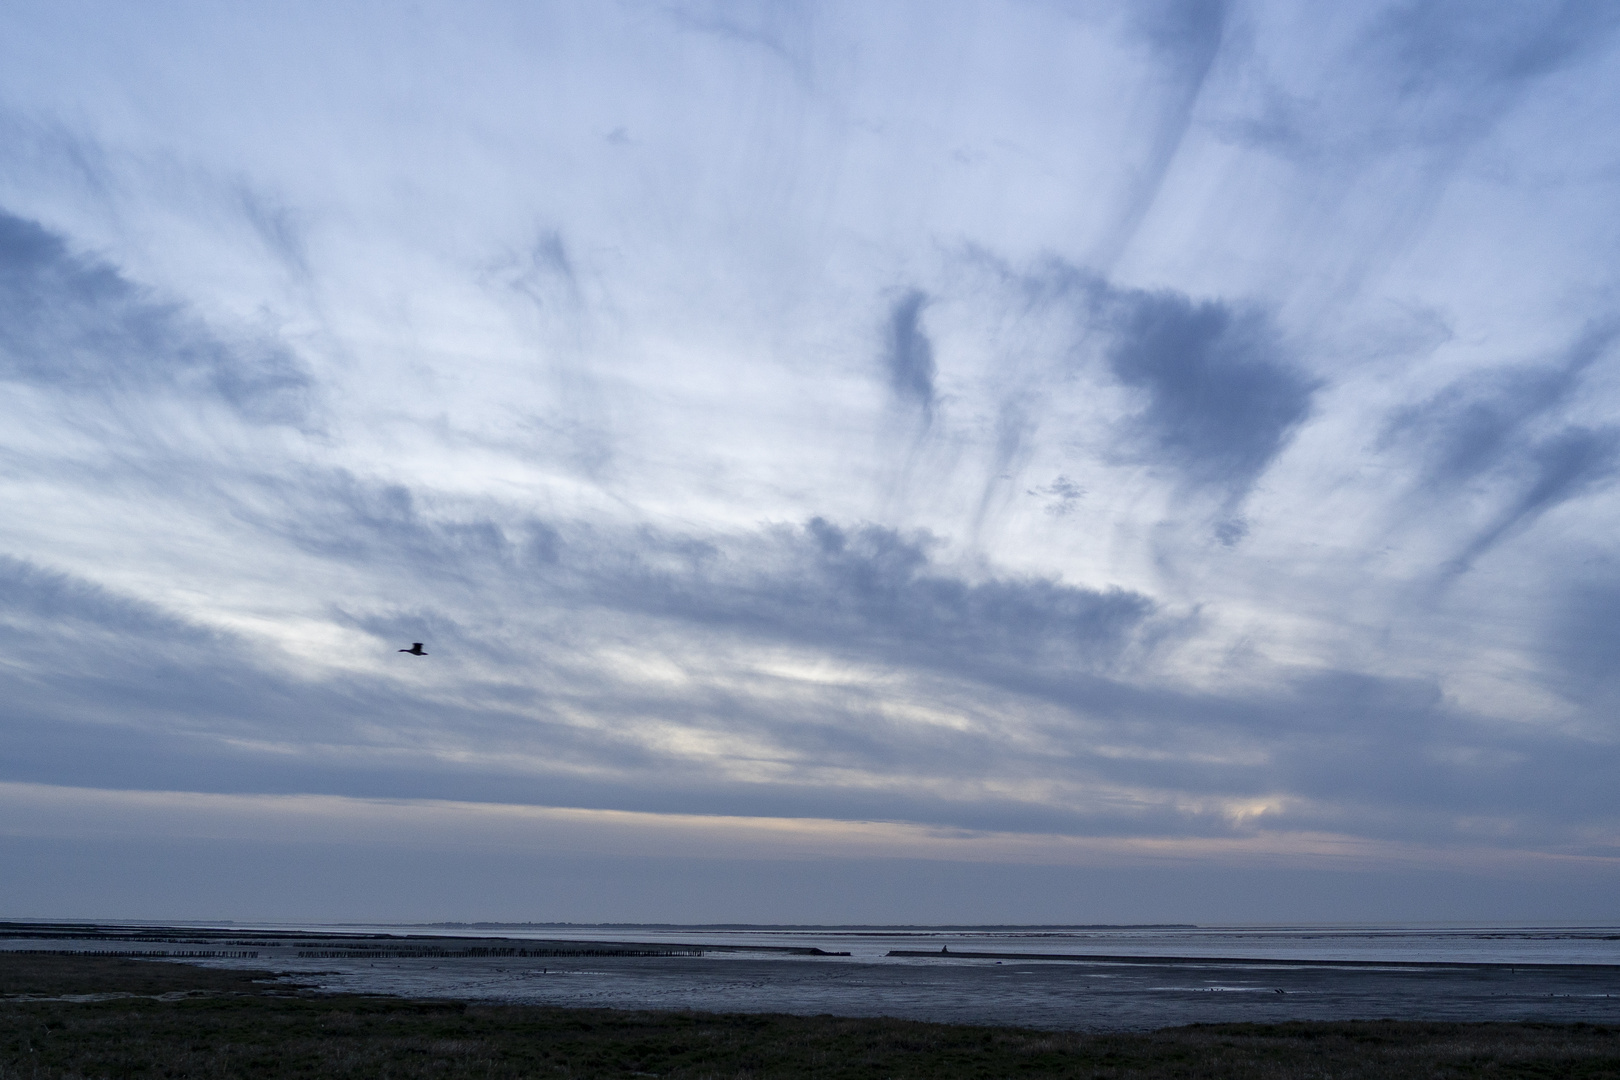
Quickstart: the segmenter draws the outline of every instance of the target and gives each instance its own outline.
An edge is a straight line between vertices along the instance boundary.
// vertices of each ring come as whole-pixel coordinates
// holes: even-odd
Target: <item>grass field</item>
[[[211,970],[182,964],[112,958],[0,953],[0,1080],[69,1077],[161,1078],[234,1077],[516,1078],[520,1077],[819,1078],[1052,1077],[1155,1078],[1620,1077],[1620,1029],[1587,1025],[1457,1024],[1383,1021],[1270,1025],[1206,1025],[1135,1034],[1087,1035],[872,1019],[566,1009],[311,994],[265,973]]]

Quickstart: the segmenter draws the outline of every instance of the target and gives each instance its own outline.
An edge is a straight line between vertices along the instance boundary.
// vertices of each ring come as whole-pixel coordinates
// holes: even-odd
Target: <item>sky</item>
[[[1282,0],[1043,0],[143,3],[11,0],[0,14],[0,856],[0,917],[763,922],[1615,921],[1620,915],[1620,261],[1620,8],[1601,0],[1323,4]]]

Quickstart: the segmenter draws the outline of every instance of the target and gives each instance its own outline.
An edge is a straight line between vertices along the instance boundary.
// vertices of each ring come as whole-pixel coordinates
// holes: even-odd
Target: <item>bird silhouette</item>
[[[398,652],[407,653],[418,656],[424,656],[429,655],[424,651],[422,642],[414,642],[411,648],[407,649],[399,649]]]

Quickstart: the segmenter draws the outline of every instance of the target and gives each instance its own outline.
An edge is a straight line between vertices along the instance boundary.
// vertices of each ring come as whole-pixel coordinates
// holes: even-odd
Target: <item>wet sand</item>
[[[3,941],[7,947],[84,952],[199,954],[186,959],[214,968],[272,968],[328,991],[561,1006],[835,1015],[1095,1031],[1147,1030],[1192,1023],[1373,1019],[1469,1021],[1518,1020],[1620,1024],[1620,965],[1336,962],[1291,959],[1065,955],[1048,959],[896,950],[880,959],[840,956],[801,947],[766,948],[706,944],[404,935],[344,935],[143,928],[112,933],[99,927],[72,938],[57,930]]]
[[[1363,1019],[1490,1020],[1620,1023],[1620,970],[1586,968],[1567,971],[1428,968],[1345,969],[1340,967],[1044,962],[929,962],[886,964],[734,957],[728,958],[618,958],[589,961],[560,958],[532,966],[476,960],[378,961],[363,968],[304,975],[328,990],[569,1006],[896,1017],[932,1021],[1082,1030],[1143,1030],[1193,1023]]]
[[[679,1080],[769,1076],[778,1080],[949,1080],[996,1076],[1186,1080],[1190,1068],[1209,1080],[1290,1080],[1309,1075],[1361,1080],[1446,1076],[1620,1076],[1620,1027],[1596,1025],[1374,1021],[1199,1025],[1142,1032],[1061,1031],[832,1016],[579,1008],[323,993],[262,970],[213,970],[182,962],[0,950],[0,1076],[252,1076],[267,1080],[343,1075],[452,1080],[526,1080],[535,1076],[662,1077]]]

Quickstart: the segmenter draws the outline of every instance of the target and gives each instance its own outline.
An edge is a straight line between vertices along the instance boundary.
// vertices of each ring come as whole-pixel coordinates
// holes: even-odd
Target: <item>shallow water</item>
[[[516,964],[502,960],[389,961],[319,976],[320,985],[333,990],[483,999],[561,1005],[904,1017],[924,1020],[1081,1029],[1142,1029],[1197,1022],[1372,1018],[1479,1020],[1526,1019],[1620,1023],[1620,970],[1574,969],[1564,972],[1495,970],[1283,968],[1200,965],[1153,966],[1034,962],[919,960],[879,963],[821,958],[775,959],[733,956],[693,958],[620,958]]]
[[[257,952],[252,958],[199,960],[212,966],[271,967],[333,991],[602,1007],[818,1013],[1093,1030],[1142,1029],[1197,1022],[1367,1018],[1583,1021],[1620,1024],[1620,930],[1609,928],[1236,927],[1096,929],[783,929],[632,927],[349,927],[323,927],[355,944],[364,933],[414,936],[369,939],[364,948],[526,946],[540,941],[686,944],[741,949],[698,956],[339,958],[297,955],[316,951],[343,952],[342,939],[282,938],[289,927],[229,927],[213,931],[213,945]],[[971,959],[956,954],[969,951],[1203,958],[1193,962],[1140,963]],[[1373,961],[1379,966],[1352,968],[1233,963],[1230,958]],[[37,939],[0,941],[0,947],[108,948],[107,941]],[[207,931],[190,941],[129,943],[126,948],[197,950]],[[851,953],[847,956],[806,956],[764,951],[792,947]],[[1504,966],[1472,968],[1430,967],[1424,963],[1478,963]],[[890,957],[890,949],[927,950],[927,957]]]
[[[1620,927],[1404,927],[1374,926],[1035,928],[837,928],[557,927],[433,928],[433,933],[553,940],[601,940],[606,937],[644,942],[708,944],[734,946],[807,947],[850,952],[853,959],[880,961],[892,950],[908,950],[1142,956],[1209,957],[1421,962],[1620,964]]]

